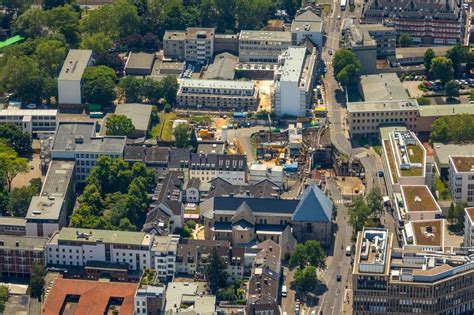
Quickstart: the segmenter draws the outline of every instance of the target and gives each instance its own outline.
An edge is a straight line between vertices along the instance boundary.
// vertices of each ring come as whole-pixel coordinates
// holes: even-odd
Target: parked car
[[[27,104],[26,107],[29,109],[36,109],[37,105],[36,107],[36,104],[30,103],[31,104]]]

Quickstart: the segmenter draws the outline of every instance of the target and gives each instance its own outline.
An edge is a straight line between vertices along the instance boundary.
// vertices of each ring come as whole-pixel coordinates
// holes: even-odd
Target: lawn
[[[415,168],[407,170],[400,170],[401,176],[421,176],[423,175],[423,171],[422,168]]]
[[[169,113],[161,112],[158,114],[159,118],[159,123],[152,127],[151,134],[152,137],[155,138],[159,137],[163,140],[172,140],[172,128],[173,120],[177,119],[176,118],[176,113],[172,112]]]
[[[406,149],[411,163],[423,163],[423,150],[420,146],[416,145],[407,145]]]

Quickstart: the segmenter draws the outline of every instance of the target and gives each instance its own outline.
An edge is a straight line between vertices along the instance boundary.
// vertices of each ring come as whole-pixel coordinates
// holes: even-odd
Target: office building
[[[394,1],[388,0],[371,0],[364,5],[361,17],[362,23],[384,23],[393,26],[399,35],[403,33],[407,33],[411,35],[413,43],[420,44],[451,45],[462,41],[465,21],[465,16],[461,1],[453,0],[444,1],[440,0],[433,1],[409,0]]]
[[[60,122],[57,127],[51,151],[51,159],[72,160],[76,161],[76,177],[79,184],[83,183],[93,167],[97,164],[97,160],[102,156],[108,156],[112,158],[117,158],[122,157],[126,141],[126,137],[118,136],[96,136],[96,127],[95,122]]]
[[[426,314],[472,314],[474,309],[474,298],[471,293],[474,289],[473,276],[474,262],[471,257],[472,250],[464,248],[446,248],[442,250],[432,250],[423,246],[409,245],[402,249],[393,247],[393,235],[386,229],[366,228],[358,234],[355,252],[354,264],[352,273],[353,293],[352,305],[354,314],[358,315],[375,314],[390,314],[388,315],[415,313]]]
[[[319,49],[322,49],[323,39],[323,19],[311,10],[309,9],[305,11],[297,13],[297,14],[291,24],[292,44],[295,45],[300,45],[306,37],[308,39]]]
[[[82,78],[86,68],[92,64],[92,50],[81,50],[71,49],[69,51],[58,78],[58,105],[77,105],[82,104]]]
[[[258,90],[253,82],[226,80],[209,80],[183,79],[179,87],[177,94],[177,105],[184,108],[211,109],[215,110],[217,109],[227,111],[239,111],[256,110],[258,106]]]
[[[474,246],[474,208],[470,207],[464,209],[465,213],[464,232],[464,244],[462,244],[466,247],[470,247]]]
[[[26,219],[25,229],[28,236],[50,236],[56,231],[67,225],[67,218],[71,213],[74,205],[75,197],[75,161],[69,161],[53,160],[50,164],[42,189],[39,196],[33,196],[30,203],[25,219]]]
[[[455,204],[466,202],[469,207],[474,206],[474,156],[469,156],[449,155],[448,185]],[[455,154],[458,152],[454,151],[451,153]]]
[[[449,177],[450,157],[451,155],[458,156],[474,156],[474,144],[469,142],[455,143],[444,143],[436,142],[432,144],[433,150],[433,159],[438,173],[444,180],[448,181]]]
[[[353,20],[349,19],[345,21],[349,21],[344,28],[343,34],[344,48],[352,50],[359,60],[360,62],[360,74],[372,74],[376,72],[377,48],[377,42],[370,35],[368,31],[350,22]]]
[[[275,74],[275,88],[272,101],[275,112],[279,116],[287,115],[297,117],[303,117],[307,116],[307,111],[311,108],[314,82],[316,77],[315,72],[317,64],[317,55],[316,48],[309,52],[306,47],[295,47],[291,46],[279,57],[278,68]]]
[[[184,31],[166,31],[163,38],[163,49],[165,58],[177,59],[200,64],[204,64],[210,61],[214,54],[214,46],[215,28],[201,28],[189,27]]]
[[[185,31],[169,31],[167,30],[163,37],[163,47],[164,57],[166,58],[183,61],[185,60]]]
[[[249,63],[277,63],[280,55],[292,45],[292,37],[291,32],[275,31],[252,31],[244,30],[240,32],[239,41],[239,61]]]
[[[395,199],[396,203],[395,208],[395,215],[399,222],[407,222],[415,220],[432,220],[440,218],[443,214],[441,209],[428,187],[424,185],[413,185],[411,186],[401,186],[401,190],[400,194],[395,193]]]
[[[28,109],[19,109],[10,107],[6,109],[0,109],[0,124],[10,123],[19,126],[23,131],[31,133],[35,135],[43,133],[52,133],[56,130],[57,120],[57,110],[53,109],[49,110],[41,109],[36,109],[32,110]]]
[[[189,178],[196,178],[203,182],[207,182],[219,177],[235,185],[242,185],[246,183],[247,165],[247,160],[245,155],[208,154],[192,153],[191,154],[189,169]]]
[[[392,27],[387,26],[382,24],[362,24],[358,26],[364,31],[362,32],[367,32],[370,37],[376,42],[377,48],[377,58],[380,59],[386,58],[391,56],[395,56],[396,52],[397,40],[397,35],[396,30]]]
[[[45,265],[45,246],[48,240],[48,238],[24,236],[4,235],[0,235],[0,272],[3,278],[29,278],[31,270],[34,264]]]
[[[405,235],[404,244],[414,245],[424,251],[428,250],[433,251],[443,251],[445,242],[446,220],[444,219],[435,219],[433,220],[419,220],[411,221],[405,225]]]
[[[156,276],[161,280],[168,280],[174,277],[176,270],[176,257],[179,239],[179,236],[175,235],[170,235],[166,236],[155,236],[153,241],[153,245],[151,249],[154,267],[156,272]]]
[[[17,217],[1,216],[0,219],[0,235],[8,235],[25,236],[26,234],[26,219]]]

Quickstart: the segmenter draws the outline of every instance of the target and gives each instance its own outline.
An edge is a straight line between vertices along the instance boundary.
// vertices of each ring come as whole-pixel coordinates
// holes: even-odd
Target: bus
[[[346,9],[346,4],[347,0],[341,0],[340,5],[340,10],[343,11]]]

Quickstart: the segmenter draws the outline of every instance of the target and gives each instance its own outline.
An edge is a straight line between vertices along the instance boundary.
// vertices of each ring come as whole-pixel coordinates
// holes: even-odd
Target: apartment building
[[[64,62],[58,78],[58,105],[77,105],[82,104],[82,77],[86,68],[92,64],[92,50],[84,50],[70,49]]]
[[[34,264],[40,264],[42,267],[45,263],[45,246],[48,240],[47,238],[23,236],[5,235],[0,235],[0,270],[2,277],[9,278],[29,278],[31,270]]]
[[[129,270],[142,270],[153,267],[152,251],[153,243],[153,235],[142,233],[144,232],[133,232],[102,230],[80,229],[64,227],[59,231],[55,232],[46,245],[46,257],[48,266],[74,266],[84,267],[89,262],[104,262],[120,264],[126,264]]]
[[[25,218],[26,222],[25,227],[26,235],[31,236],[50,237],[56,231],[67,225],[67,220],[73,209],[75,198],[75,161],[52,160],[51,162],[39,196],[33,196],[31,201]]]
[[[352,274],[353,292],[352,306],[354,315],[381,314],[390,314],[388,315],[415,313],[426,314],[472,314],[474,310],[474,297],[471,293],[474,288],[474,262],[471,256],[473,250],[465,248],[446,248],[440,251],[435,251],[414,246],[407,246],[400,248],[393,248],[393,235],[386,229],[366,228],[358,233]]]
[[[212,58],[214,54],[214,46],[215,28],[201,28],[189,27],[184,31],[166,31],[163,38],[163,49],[165,58],[169,58],[202,64],[209,62]]]
[[[445,239],[446,221],[445,219],[435,219],[433,220],[417,220],[408,222],[405,226],[405,233],[404,244],[415,245],[423,251],[429,250],[432,251],[441,251],[444,249]]]
[[[291,32],[275,31],[253,31],[245,30],[240,32],[239,41],[239,62],[256,63],[277,63],[280,55],[292,45],[292,37]]]
[[[317,64],[317,53],[316,48],[309,52],[306,47],[296,47],[292,46],[287,49],[279,58],[277,70],[274,77],[275,87],[272,99],[272,105],[275,111],[278,116],[288,115],[296,117],[303,117],[307,116],[307,112],[311,107],[315,77],[315,72]]]
[[[434,1],[408,0],[395,1],[387,0],[370,0],[363,8],[361,17],[362,23],[385,23],[393,26],[399,36],[402,32],[410,34],[414,43],[421,44],[451,45],[462,41],[463,37],[465,18],[462,1],[452,0],[445,1],[439,0]]]
[[[297,13],[297,14],[291,24],[292,44],[295,45],[300,45],[304,39],[309,39],[312,43],[318,47],[318,49],[322,49],[323,40],[324,24],[322,18],[315,13],[310,9]]]
[[[227,111],[239,111],[256,110],[258,106],[258,90],[253,82],[226,80],[210,80],[182,79],[177,94],[177,103],[179,107],[189,108],[222,110]]]
[[[207,154],[191,153],[191,156],[189,168],[189,178],[196,178],[203,182],[207,182],[218,177],[235,185],[242,185],[246,183],[247,163],[246,155]]]
[[[165,286],[144,285],[140,285],[137,289],[134,298],[135,305],[134,309],[134,314],[140,315],[153,314],[160,314],[164,307],[165,299]]]
[[[452,195],[454,203],[466,202],[469,207],[474,206],[474,156],[467,156],[449,155],[448,180],[448,186]]]
[[[170,235],[168,236],[155,236],[153,241],[153,245],[151,249],[154,267],[156,271],[157,277],[161,280],[168,280],[173,278],[175,274],[176,270],[176,257],[179,240],[179,236],[175,235]]]
[[[397,213],[399,221],[403,221],[407,222],[415,220],[432,220],[440,218],[442,214],[442,211],[428,187],[424,185],[414,185],[412,186],[401,186],[401,194],[395,196]]]
[[[466,247],[470,247],[474,246],[474,208],[470,207],[464,209],[465,213],[464,232],[464,244],[462,244]]]
[[[397,40],[397,34],[395,28],[391,27],[381,24],[361,24],[359,27],[364,31],[362,32],[367,32],[370,37],[376,42],[377,48],[377,58],[379,59],[386,58],[391,56],[395,56],[396,52]]]
[[[357,25],[353,24],[351,19],[347,19],[342,34],[344,44],[343,46],[344,48],[352,50],[357,57],[360,61],[360,74],[372,74],[376,72],[377,48],[377,42],[369,34],[366,30],[361,28]]]
[[[57,120],[57,110],[53,110],[37,109],[33,110],[27,109],[21,109],[10,107],[9,108],[0,110],[0,124],[9,123],[16,125],[22,128],[22,130],[31,133],[35,135],[43,133],[52,133],[56,130]]]
[[[51,151],[51,157],[53,160],[57,159],[64,160],[74,160],[76,163],[76,177],[79,184],[83,183],[93,167],[97,164],[97,160],[102,156],[108,156],[112,158],[118,158],[123,156],[126,138],[121,136],[96,136],[96,127],[95,122],[60,122],[57,127]]]

